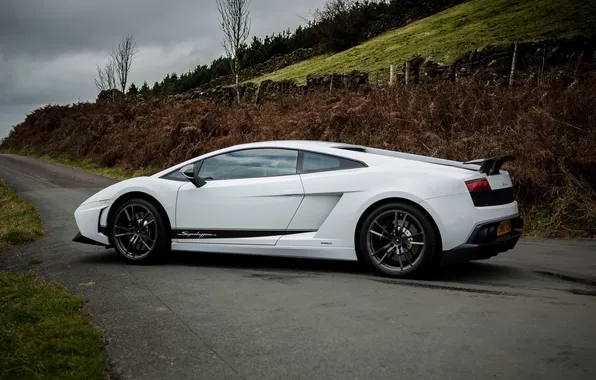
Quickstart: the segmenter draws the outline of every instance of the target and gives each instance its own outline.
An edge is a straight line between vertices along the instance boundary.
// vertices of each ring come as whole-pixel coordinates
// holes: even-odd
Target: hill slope
[[[392,31],[338,54],[321,56],[289,66],[251,81],[259,82],[265,79],[279,80],[290,79],[303,82],[308,74],[322,74],[357,70],[372,73],[380,69],[386,69],[391,64],[401,65],[413,55],[422,55],[442,64],[450,64],[463,53],[483,46],[505,44],[514,41],[523,42],[554,38],[564,38],[592,34],[596,29],[596,1],[590,0],[472,0],[429,17]]]

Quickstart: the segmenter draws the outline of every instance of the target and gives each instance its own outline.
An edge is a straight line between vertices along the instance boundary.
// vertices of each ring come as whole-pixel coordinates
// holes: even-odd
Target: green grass
[[[421,55],[443,64],[451,64],[462,54],[479,47],[507,44],[515,41],[519,42],[536,41],[548,38],[564,38],[591,34],[596,24],[596,2],[591,0],[473,0],[389,32],[338,54],[321,56],[295,64],[251,80],[256,83],[266,79],[277,80],[291,79],[303,83],[308,74],[345,73],[354,70],[365,71],[372,75],[380,69],[388,69],[389,65],[393,64],[400,68],[411,56]]]
[[[89,318],[80,312],[83,302],[82,298],[69,295],[58,283],[42,281],[32,274],[0,273],[0,379],[18,380],[23,379],[106,379],[107,358],[102,334],[92,326]]]
[[[38,152],[28,149],[4,149],[0,153],[6,153],[22,155],[32,157],[67,166],[83,170],[92,173],[101,175],[110,178],[118,180],[122,180],[138,176],[150,175],[156,171],[151,169],[143,168],[133,171],[127,170],[117,167],[103,167],[86,160],[73,160],[65,154],[55,155],[50,155]]]
[[[0,253],[18,245],[32,241],[42,236],[44,232],[40,218],[35,208],[12,191],[7,185],[0,181]]]
[[[29,379],[53,379],[57,380],[74,379],[105,379],[107,370],[107,358],[102,334],[92,326],[89,317],[81,313],[84,299],[68,294],[58,283],[41,281],[35,274],[27,274],[0,272],[0,379],[14,380]],[[12,191],[0,180],[0,253],[19,245],[40,238],[44,232],[40,218],[35,208]],[[33,257],[27,262],[31,265],[42,263],[41,259]]]
[[[33,257],[29,259],[28,262],[29,265],[33,265],[42,264],[43,262],[44,261],[37,257]]]

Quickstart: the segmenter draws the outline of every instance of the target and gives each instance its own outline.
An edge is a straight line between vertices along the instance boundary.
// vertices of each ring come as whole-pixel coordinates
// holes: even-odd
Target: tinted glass
[[[176,170],[162,177],[162,178],[171,180],[184,181],[188,181],[188,180],[181,172],[181,170],[186,171],[191,171],[192,173],[193,165],[194,164],[189,164],[178,170]]]
[[[347,169],[363,167],[364,165],[354,161],[337,157],[329,156],[324,154],[320,154],[309,152],[304,152],[302,170],[304,172],[311,172],[332,170]]]
[[[237,151],[219,155],[205,160],[200,169],[199,176],[206,180],[211,180],[234,179],[264,177],[296,174],[298,151],[279,149],[249,149],[247,150]]]

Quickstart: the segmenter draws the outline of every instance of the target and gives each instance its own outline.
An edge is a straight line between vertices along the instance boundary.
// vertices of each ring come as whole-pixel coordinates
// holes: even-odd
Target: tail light
[[[465,181],[465,183],[469,192],[472,193],[487,191],[491,191],[491,188],[489,183],[487,179],[485,178],[479,178],[481,179],[477,179]]]

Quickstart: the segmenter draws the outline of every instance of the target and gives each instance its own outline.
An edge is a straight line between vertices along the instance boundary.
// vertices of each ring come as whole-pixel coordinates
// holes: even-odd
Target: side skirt
[[[191,245],[172,241],[171,249],[175,251],[200,252],[239,254],[248,255],[287,257],[296,258],[328,259],[333,260],[358,261],[354,248],[344,247],[307,247],[303,246],[299,247],[251,245],[219,244],[214,244],[204,243]]]

